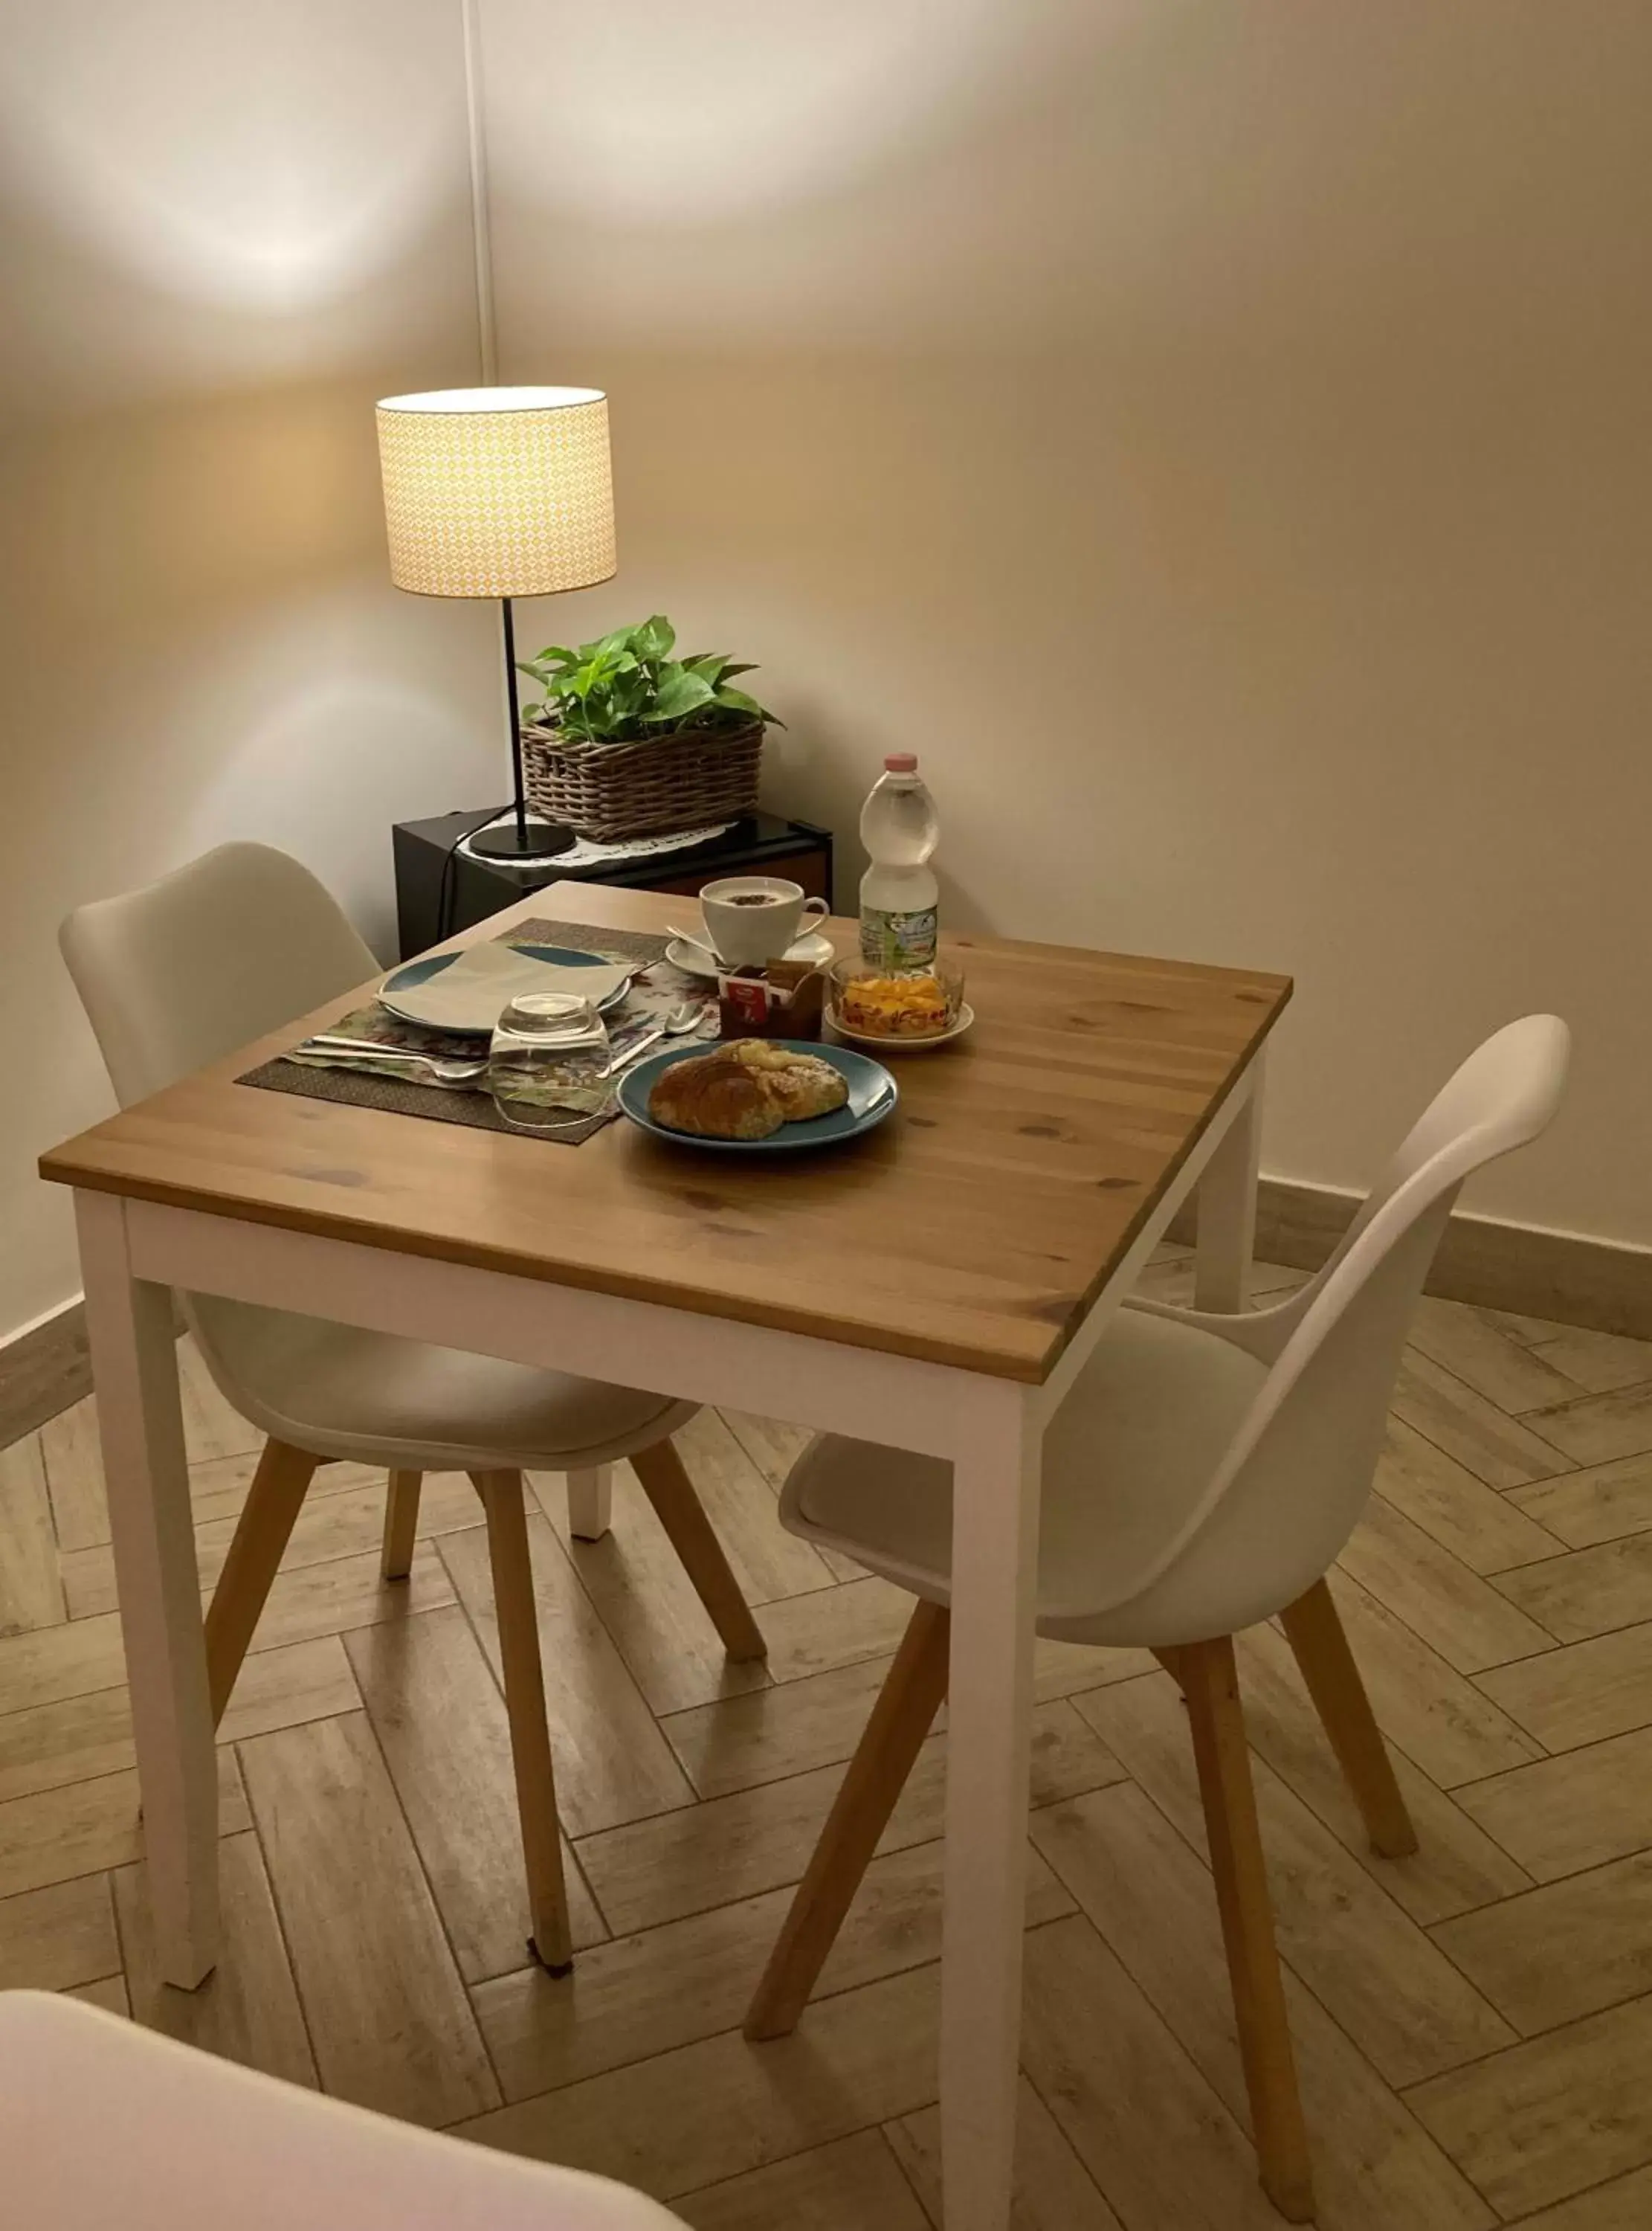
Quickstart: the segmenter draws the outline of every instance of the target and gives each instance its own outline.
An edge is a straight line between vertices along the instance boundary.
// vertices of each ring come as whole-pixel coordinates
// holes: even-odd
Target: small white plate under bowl
[[[711,981],[718,973],[707,953],[681,939],[672,939],[664,955],[668,962],[689,974]],[[789,961],[824,967],[835,958],[836,949],[825,936],[816,932],[798,940],[788,950],[784,957]]]
[[[951,1025],[943,1031],[925,1037],[905,1037],[889,1034],[877,1035],[855,1031],[842,1023],[833,1011],[829,1010],[827,1018],[836,1035],[856,1045],[889,1054],[922,1052],[943,1045],[965,1034],[972,1026],[976,1018],[973,1009],[967,1001],[961,1003],[958,1015]]]

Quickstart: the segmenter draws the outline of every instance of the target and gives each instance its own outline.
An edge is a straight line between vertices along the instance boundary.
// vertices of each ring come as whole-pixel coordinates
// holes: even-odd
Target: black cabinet
[[[456,849],[464,834],[496,817],[491,814],[458,814],[394,825],[393,840],[400,957],[405,960],[551,883],[571,879],[694,896],[706,883],[725,876],[750,873],[782,875],[801,884],[806,894],[832,901],[833,838],[829,831],[761,813],[745,818],[720,837],[682,850],[582,867],[570,867],[553,857],[521,867],[481,861]]]

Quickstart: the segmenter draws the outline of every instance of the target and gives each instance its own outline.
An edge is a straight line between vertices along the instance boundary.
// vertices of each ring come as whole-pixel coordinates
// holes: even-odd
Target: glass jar
[[[608,1074],[612,1052],[606,1027],[590,1000],[572,993],[528,993],[512,1001],[501,1013],[490,1041],[487,1087],[500,1116],[512,1127],[541,1133],[566,1128],[605,1111],[613,1090]]]
[[[950,959],[939,959],[929,968],[907,973],[892,973],[872,968],[858,957],[837,961],[831,969],[830,1021],[842,1034],[861,1042],[917,1045],[951,1035],[957,1027],[963,1007],[964,971]]]

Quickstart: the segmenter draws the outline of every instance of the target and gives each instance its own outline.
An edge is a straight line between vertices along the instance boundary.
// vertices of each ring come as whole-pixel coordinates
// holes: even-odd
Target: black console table
[[[719,838],[677,851],[584,867],[568,867],[553,856],[521,869],[476,859],[455,849],[460,837],[496,816],[492,813],[456,814],[394,825],[393,840],[400,958],[408,959],[455,931],[486,919],[527,894],[558,880],[582,880],[694,896],[707,882],[728,875],[756,873],[782,875],[799,883],[807,895],[832,901],[833,837],[827,830],[759,812],[743,818]]]

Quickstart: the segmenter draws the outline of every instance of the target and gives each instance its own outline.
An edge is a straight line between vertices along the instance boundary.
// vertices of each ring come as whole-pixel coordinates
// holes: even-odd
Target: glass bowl
[[[902,973],[881,971],[858,958],[838,960],[830,970],[829,1020],[840,1035],[867,1045],[918,1046],[947,1036],[958,1027],[963,1008],[964,972],[956,962],[941,958],[928,970]]]

